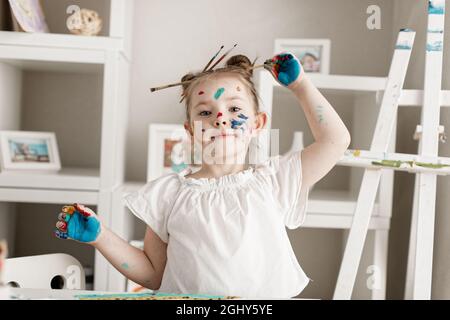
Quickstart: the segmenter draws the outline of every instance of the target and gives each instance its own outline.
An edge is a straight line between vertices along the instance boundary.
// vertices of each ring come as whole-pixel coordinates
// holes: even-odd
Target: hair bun
[[[181,78],[181,82],[183,82],[191,80],[195,78],[195,75],[193,73],[189,73],[185,75]],[[187,89],[190,84],[191,83],[183,83],[182,86],[183,88],[183,92]]]
[[[247,56],[243,55],[234,55],[227,60],[226,65],[228,67],[236,67],[241,68],[248,72],[250,78],[253,74],[252,64],[250,60]]]

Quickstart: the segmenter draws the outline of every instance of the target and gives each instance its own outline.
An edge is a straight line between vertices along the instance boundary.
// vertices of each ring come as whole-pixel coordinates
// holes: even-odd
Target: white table
[[[69,290],[61,289],[63,290],[49,289],[35,289],[13,288],[8,288],[10,297],[9,299],[30,300],[77,300],[76,297],[78,295],[91,294],[112,293],[110,292],[103,292],[84,290]]]
[[[13,288],[8,288],[9,292],[9,300],[78,300],[75,296],[82,295],[111,294],[121,293],[119,292],[114,292],[94,291],[84,290],[46,289],[35,289]],[[261,298],[239,298],[238,300],[312,300],[310,299],[301,299],[297,298],[287,299]]]

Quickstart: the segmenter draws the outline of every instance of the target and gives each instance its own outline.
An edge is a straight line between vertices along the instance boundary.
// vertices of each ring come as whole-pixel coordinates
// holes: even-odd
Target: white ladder
[[[427,299],[431,298],[431,284],[436,184],[437,175],[450,175],[450,158],[438,157],[439,125],[439,114],[441,103],[442,54],[445,4],[444,0],[429,1],[428,18],[428,30],[424,89],[422,94],[416,90],[406,90],[412,98],[405,101],[423,99],[422,118],[422,126],[417,127],[416,136],[422,131],[418,155],[408,154],[388,153],[388,147],[394,125],[400,99],[403,92],[403,85],[414,39],[415,33],[409,30],[403,30],[399,33],[386,87],[378,118],[370,151],[348,150],[339,162],[339,164],[366,168],[363,178],[356,208],[334,294],[334,299],[350,299],[353,290],[371,215],[381,175],[381,169],[399,170],[417,173],[414,199],[413,220],[411,235],[406,294],[406,298]]]

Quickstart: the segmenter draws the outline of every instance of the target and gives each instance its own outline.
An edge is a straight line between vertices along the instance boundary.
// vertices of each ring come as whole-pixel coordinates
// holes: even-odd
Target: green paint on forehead
[[[223,93],[223,92],[226,90],[222,87],[218,89],[215,94],[214,97],[216,100],[220,98],[220,97]]]

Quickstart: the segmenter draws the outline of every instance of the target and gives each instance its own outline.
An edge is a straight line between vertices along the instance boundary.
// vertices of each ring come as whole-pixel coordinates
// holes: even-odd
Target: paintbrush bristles
[[[150,88],[151,92],[153,92],[159,90],[165,89],[167,88],[174,87],[185,84],[186,83],[192,82],[195,79],[190,79],[192,80],[189,80],[172,84],[165,85],[163,86]]]
[[[235,45],[226,52],[220,57],[218,61],[217,61],[212,65],[208,71],[211,70],[213,70],[215,66],[223,60],[237,45],[236,43]]]
[[[203,72],[207,70],[210,65],[218,55],[220,52],[224,47],[224,45],[222,45],[217,53],[212,57],[208,63],[204,68],[202,71]]]

